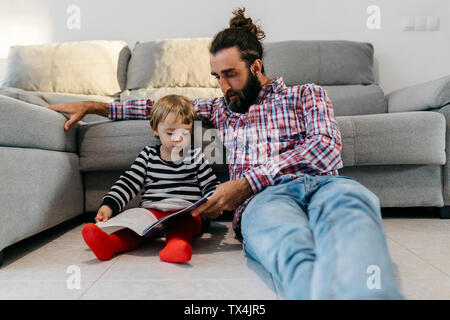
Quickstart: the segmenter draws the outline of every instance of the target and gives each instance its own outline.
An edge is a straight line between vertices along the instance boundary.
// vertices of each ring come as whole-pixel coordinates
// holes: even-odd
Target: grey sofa
[[[99,116],[90,115],[66,132],[62,129],[66,116],[41,107],[53,103],[91,100],[108,102],[148,97],[155,99],[169,93],[184,94],[191,98],[220,96],[221,92],[209,74],[208,39],[176,39],[137,43],[132,52],[123,41],[93,41],[12,48],[8,60],[8,69],[0,95],[0,252],[6,247],[69,219],[96,211],[103,195],[124,170],[128,168],[143,146],[157,143],[146,120],[114,121]],[[330,96],[341,132],[343,145],[342,157],[344,165],[339,174],[353,177],[379,196],[382,207],[441,207],[442,217],[449,217],[450,189],[448,162],[450,149],[450,76],[412,87],[398,90],[386,96],[377,83],[374,67],[374,51],[371,44],[347,41],[286,41],[265,43],[266,54],[263,60],[267,77],[282,76],[288,86],[306,83],[315,83],[324,87]],[[220,180],[228,180],[227,163],[215,163],[210,159]],[[196,139],[210,127],[203,125]],[[203,147],[210,145],[209,139],[203,139]],[[138,198],[127,206],[137,206]],[[222,148],[217,139],[213,143]]]

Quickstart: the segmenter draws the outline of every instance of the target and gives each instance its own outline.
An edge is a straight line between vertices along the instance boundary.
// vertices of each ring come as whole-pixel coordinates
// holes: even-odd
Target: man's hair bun
[[[258,40],[262,40],[265,38],[265,34],[262,29],[254,24],[251,18],[246,18],[244,14],[245,10],[245,8],[240,9],[233,11],[233,18],[231,19],[229,24],[231,29],[237,29],[246,30],[253,34]]]

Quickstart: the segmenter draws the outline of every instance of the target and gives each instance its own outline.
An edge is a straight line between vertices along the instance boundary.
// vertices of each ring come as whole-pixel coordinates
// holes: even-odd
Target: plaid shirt
[[[234,214],[233,228],[240,239],[240,218],[247,205],[257,193],[272,185],[298,178],[305,173],[311,175],[338,175],[338,169],[342,168],[341,151],[342,147],[340,133],[331,102],[325,90],[316,84],[309,84],[287,87],[282,78],[277,78],[262,88],[255,102],[245,114],[235,113],[231,111],[223,97],[208,100],[202,99],[194,99],[193,104],[197,114],[201,119],[212,123],[217,130],[222,142],[226,149],[230,180],[246,177],[254,194],[237,207]],[[141,119],[148,119],[154,101],[147,99],[137,99],[120,103],[116,102],[108,104],[108,112],[110,120]]]

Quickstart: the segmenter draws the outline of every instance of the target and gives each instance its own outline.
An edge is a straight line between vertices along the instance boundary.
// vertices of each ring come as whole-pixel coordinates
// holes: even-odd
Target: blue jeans
[[[353,179],[345,176],[305,176],[268,187],[254,197],[249,203],[242,216],[241,227],[244,250],[247,256],[263,265],[271,274],[286,299],[404,299],[397,286],[382,224],[379,198],[375,194]]]

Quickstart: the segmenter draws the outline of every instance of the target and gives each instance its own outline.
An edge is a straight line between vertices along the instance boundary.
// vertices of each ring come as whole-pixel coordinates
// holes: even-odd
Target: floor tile
[[[71,284],[68,287],[67,281],[41,280],[19,280],[17,281],[0,281],[0,300],[37,300],[35,299],[44,300],[73,300],[81,298],[81,297],[94,282],[90,282],[81,281],[79,286]]]
[[[428,236],[432,237],[441,236],[450,236],[450,219],[428,218],[383,218],[383,225],[385,232],[390,238],[394,239],[398,237]]]
[[[433,237],[427,236],[398,236],[393,239],[395,242],[408,249],[412,253],[447,275],[450,276],[450,236],[445,236],[437,235]]]
[[[431,265],[426,261],[417,256],[410,251],[399,244],[393,240],[388,238],[387,241],[389,250],[392,260],[394,264],[394,268],[395,274],[397,278],[412,278],[421,279],[441,277],[445,276],[445,274],[435,267]]]
[[[261,281],[253,279],[249,279],[245,281],[228,279],[224,280],[198,279],[166,280],[136,281],[108,281],[98,280],[82,297],[83,300],[100,299],[133,299],[137,300],[146,299],[152,299],[156,300],[167,299],[180,299],[187,300],[191,299],[195,300],[199,299],[206,300],[218,299],[225,300],[230,299],[247,300],[252,300],[277,299],[277,295],[273,292],[267,289]]]
[[[83,243],[75,241],[59,241],[55,240],[50,242],[42,242],[34,250],[23,256],[8,262],[0,268],[0,280],[12,280],[21,281],[25,280],[34,281],[38,280],[45,281],[56,281],[54,280],[65,281],[70,275],[67,270],[72,266],[76,266],[80,269],[81,281],[92,281],[98,279],[110,266],[116,262],[116,258],[105,262],[100,261],[95,257],[90,249]]]
[[[402,288],[402,292],[407,300],[450,300],[450,278],[446,277],[442,277],[421,279],[410,278],[406,279],[400,279],[400,284]]]

